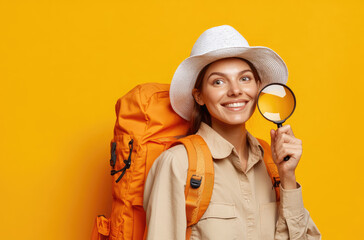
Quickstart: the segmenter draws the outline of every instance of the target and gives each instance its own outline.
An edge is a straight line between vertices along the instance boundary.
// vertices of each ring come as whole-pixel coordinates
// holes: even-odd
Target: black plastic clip
[[[118,170],[111,170],[111,174],[112,176],[119,172],[122,172],[119,177],[116,181],[116,183],[118,183],[124,175],[127,169],[129,169],[131,165],[131,156],[133,148],[133,139],[131,139],[129,143],[129,154],[128,159],[123,161],[125,165],[122,169]]]
[[[190,186],[195,189],[199,188],[201,184],[202,178],[202,176],[192,175],[190,182]]]
[[[271,188],[274,188],[279,187],[280,181],[280,179],[275,177],[273,177],[274,183],[273,182],[273,187]]]
[[[112,142],[111,148],[111,152],[110,165],[111,167],[112,165],[113,169],[116,163],[116,142]]]

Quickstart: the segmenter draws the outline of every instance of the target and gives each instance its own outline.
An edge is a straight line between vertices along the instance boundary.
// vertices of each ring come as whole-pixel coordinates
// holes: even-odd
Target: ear
[[[201,93],[198,89],[196,89],[196,88],[192,90],[192,94],[195,100],[199,105],[203,106],[205,104],[202,98]]]

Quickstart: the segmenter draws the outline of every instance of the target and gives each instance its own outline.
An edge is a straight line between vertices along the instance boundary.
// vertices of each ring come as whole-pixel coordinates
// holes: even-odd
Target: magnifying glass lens
[[[273,122],[280,122],[285,120],[293,113],[295,106],[295,99],[293,93],[287,88],[281,85],[269,85],[262,90],[259,96],[258,103],[259,109],[263,116],[269,120]]]

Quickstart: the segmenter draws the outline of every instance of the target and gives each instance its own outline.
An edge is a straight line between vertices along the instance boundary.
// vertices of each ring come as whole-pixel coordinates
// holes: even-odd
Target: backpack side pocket
[[[106,216],[100,215],[102,216],[98,216],[95,220],[94,226],[93,228],[91,240],[107,240],[109,239],[110,227],[110,219],[105,217]]]

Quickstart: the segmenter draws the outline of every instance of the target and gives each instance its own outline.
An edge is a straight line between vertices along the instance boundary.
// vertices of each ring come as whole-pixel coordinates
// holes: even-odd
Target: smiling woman
[[[196,101],[193,104],[193,108],[190,121],[190,129],[189,133],[192,134],[196,133],[202,121],[211,126],[211,119],[210,114],[205,105],[198,103],[199,97],[202,91],[202,87],[203,79],[210,79],[211,75],[216,75],[214,81],[220,80],[223,84],[223,80],[219,78],[219,76],[224,77],[228,77],[225,73],[221,72],[213,72],[210,68],[210,74],[206,74],[206,70],[212,65],[220,63],[225,59],[221,59],[214,62],[208,64],[199,72],[194,88],[192,92]],[[254,79],[259,88],[261,84],[261,80],[257,71],[253,64],[247,60],[242,58],[234,57],[229,59],[232,60],[240,60],[240,65],[244,64],[249,66],[236,66],[237,68],[242,67],[243,70],[236,75],[241,76],[246,82],[246,78],[250,78],[250,80]],[[228,71],[228,69],[224,69],[224,65],[230,68],[234,67],[225,63],[222,67],[223,71]],[[250,73],[254,76],[247,76],[241,75],[245,73]],[[232,68],[231,71],[235,71]],[[229,60],[228,58],[224,60]],[[204,76],[207,75],[208,77]]]
[[[260,83],[260,79],[257,73],[253,74],[253,70],[245,60],[237,58],[227,58],[218,60],[209,65],[205,74],[204,78],[199,78],[196,83],[193,91],[193,95],[196,101],[196,105],[202,106],[206,105],[207,111],[211,117],[211,123],[213,126],[222,125],[221,127],[229,127],[230,125],[243,124],[248,120],[255,110],[255,102]],[[254,71],[256,72],[255,68],[253,67]]]
[[[296,137],[288,124],[276,130],[271,130],[271,147],[268,143],[257,139],[248,132],[245,125],[254,112],[259,90],[269,83],[277,82],[285,84],[288,76],[286,64],[273,50],[263,47],[250,47],[245,39],[231,26],[224,25],[206,30],[198,39],[192,49],[191,56],[180,64],[173,77],[170,90],[170,101],[175,112],[185,119],[190,121],[190,133],[201,136],[212,155],[214,174],[212,194],[206,210],[193,225],[186,219],[188,210],[186,210],[185,191],[188,197],[187,174],[189,167],[188,154],[182,145],[175,146],[163,152],[155,161],[149,172],[145,185],[143,204],[146,212],[147,230],[147,239],[297,239],[320,239],[321,235],[303,205],[301,185],[296,182],[295,171],[302,154],[302,141]],[[272,184],[271,177],[272,170],[279,174]],[[289,161],[282,161],[286,155],[290,156]],[[272,159],[269,166],[265,164],[267,159]],[[203,191],[204,186],[197,186]]]

